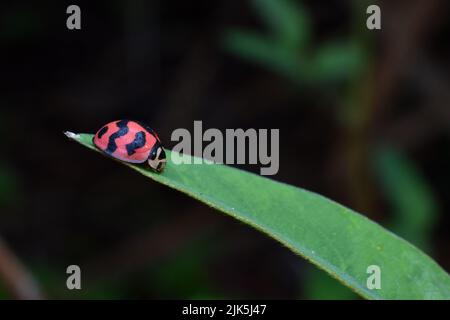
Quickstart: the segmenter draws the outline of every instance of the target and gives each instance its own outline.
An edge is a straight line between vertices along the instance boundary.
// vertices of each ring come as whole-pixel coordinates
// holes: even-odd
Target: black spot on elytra
[[[144,123],[140,121],[133,121],[135,122],[145,129],[146,131],[155,137],[158,142],[160,142],[160,141],[157,135],[154,130]]]
[[[115,141],[116,139],[123,136],[127,134],[129,130],[128,127],[128,120],[121,120],[116,123],[119,128],[118,130],[109,137],[109,140],[107,148],[105,151],[106,152],[110,154],[111,154],[116,151],[117,147],[117,145]]]
[[[108,126],[103,126],[105,127],[101,128],[97,134],[97,137],[100,139],[108,130]]]
[[[136,133],[135,136],[134,140],[130,143],[126,145],[127,152],[129,156],[133,155],[135,152],[135,150],[144,146],[146,142],[145,133],[146,132],[140,131]]]

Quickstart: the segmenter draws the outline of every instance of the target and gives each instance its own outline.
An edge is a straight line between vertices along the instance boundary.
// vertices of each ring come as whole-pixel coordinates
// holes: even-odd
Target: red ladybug
[[[102,127],[94,136],[93,141],[95,146],[107,154],[117,159],[131,163],[142,163],[147,162],[150,167],[157,172],[162,172],[166,164],[166,155],[158,136],[151,128],[139,122],[127,120],[117,120],[109,123]]]

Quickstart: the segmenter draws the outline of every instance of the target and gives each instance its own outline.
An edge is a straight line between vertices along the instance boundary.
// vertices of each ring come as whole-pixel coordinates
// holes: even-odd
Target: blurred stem
[[[34,300],[43,299],[44,297],[37,284],[34,280],[31,275],[20,262],[3,241],[4,240],[0,239],[0,280],[3,281],[7,289],[15,299]]]
[[[375,206],[374,193],[374,184],[370,176],[369,164],[370,150],[370,132],[373,116],[373,89],[372,89],[374,81],[372,66],[368,66],[364,76],[353,85],[350,93],[349,93],[347,114],[344,115],[346,120],[345,125],[344,144],[345,154],[347,158],[347,171],[349,174],[349,184],[350,194],[355,209],[369,214],[377,211]]]
[[[353,15],[354,19],[353,28],[353,32],[354,42],[360,44],[366,66],[350,85],[348,94],[341,112],[340,117],[344,126],[343,148],[346,159],[348,182],[349,190],[353,208],[369,215],[377,211],[374,196],[374,184],[369,173],[370,139],[370,132],[374,113],[373,110],[374,91],[373,93],[374,81],[374,73],[375,67],[372,44],[374,38],[365,30],[360,26],[365,26],[365,10],[368,1],[353,1]]]

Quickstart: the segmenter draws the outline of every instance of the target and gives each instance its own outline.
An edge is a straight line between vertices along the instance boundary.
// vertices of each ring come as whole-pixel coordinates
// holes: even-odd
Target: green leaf
[[[300,3],[289,0],[252,0],[253,6],[271,30],[279,43],[286,47],[296,48],[305,47],[309,40],[311,32],[309,16],[306,11]]]
[[[313,80],[320,81],[325,81],[327,82],[344,79],[350,80],[358,76],[363,69],[364,63],[363,50],[356,44],[348,44],[344,42],[334,42],[332,43],[324,44],[319,47],[313,57],[310,65],[311,69],[309,74],[313,77]]]
[[[428,256],[412,245],[361,215],[337,203],[317,194],[228,166],[214,164],[176,165],[170,160],[182,157],[189,160],[190,156],[167,151],[169,161],[165,171],[160,175],[144,167],[125,163],[123,164],[154,180],[184,193],[265,233],[325,271],[364,297],[372,299],[450,299],[450,276]],[[381,289],[370,290],[366,286],[367,276],[366,270],[369,265],[378,265],[382,271]],[[92,134],[65,134],[92,150],[97,150],[92,143]]]
[[[224,37],[224,45],[227,50],[240,57],[262,66],[280,75],[284,76],[297,83],[301,81],[301,73],[303,69],[300,64],[300,60],[296,52],[281,46],[280,46],[271,39],[254,32],[239,30],[229,30]]]

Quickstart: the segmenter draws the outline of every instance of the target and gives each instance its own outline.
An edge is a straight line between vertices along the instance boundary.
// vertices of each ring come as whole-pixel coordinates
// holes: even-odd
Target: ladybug
[[[143,163],[147,161],[148,165],[155,171],[160,173],[164,170],[166,163],[166,154],[158,136],[151,128],[137,121],[125,120],[119,120],[108,123],[97,132],[93,138],[93,142],[96,147],[108,155],[125,162],[134,163]]]

